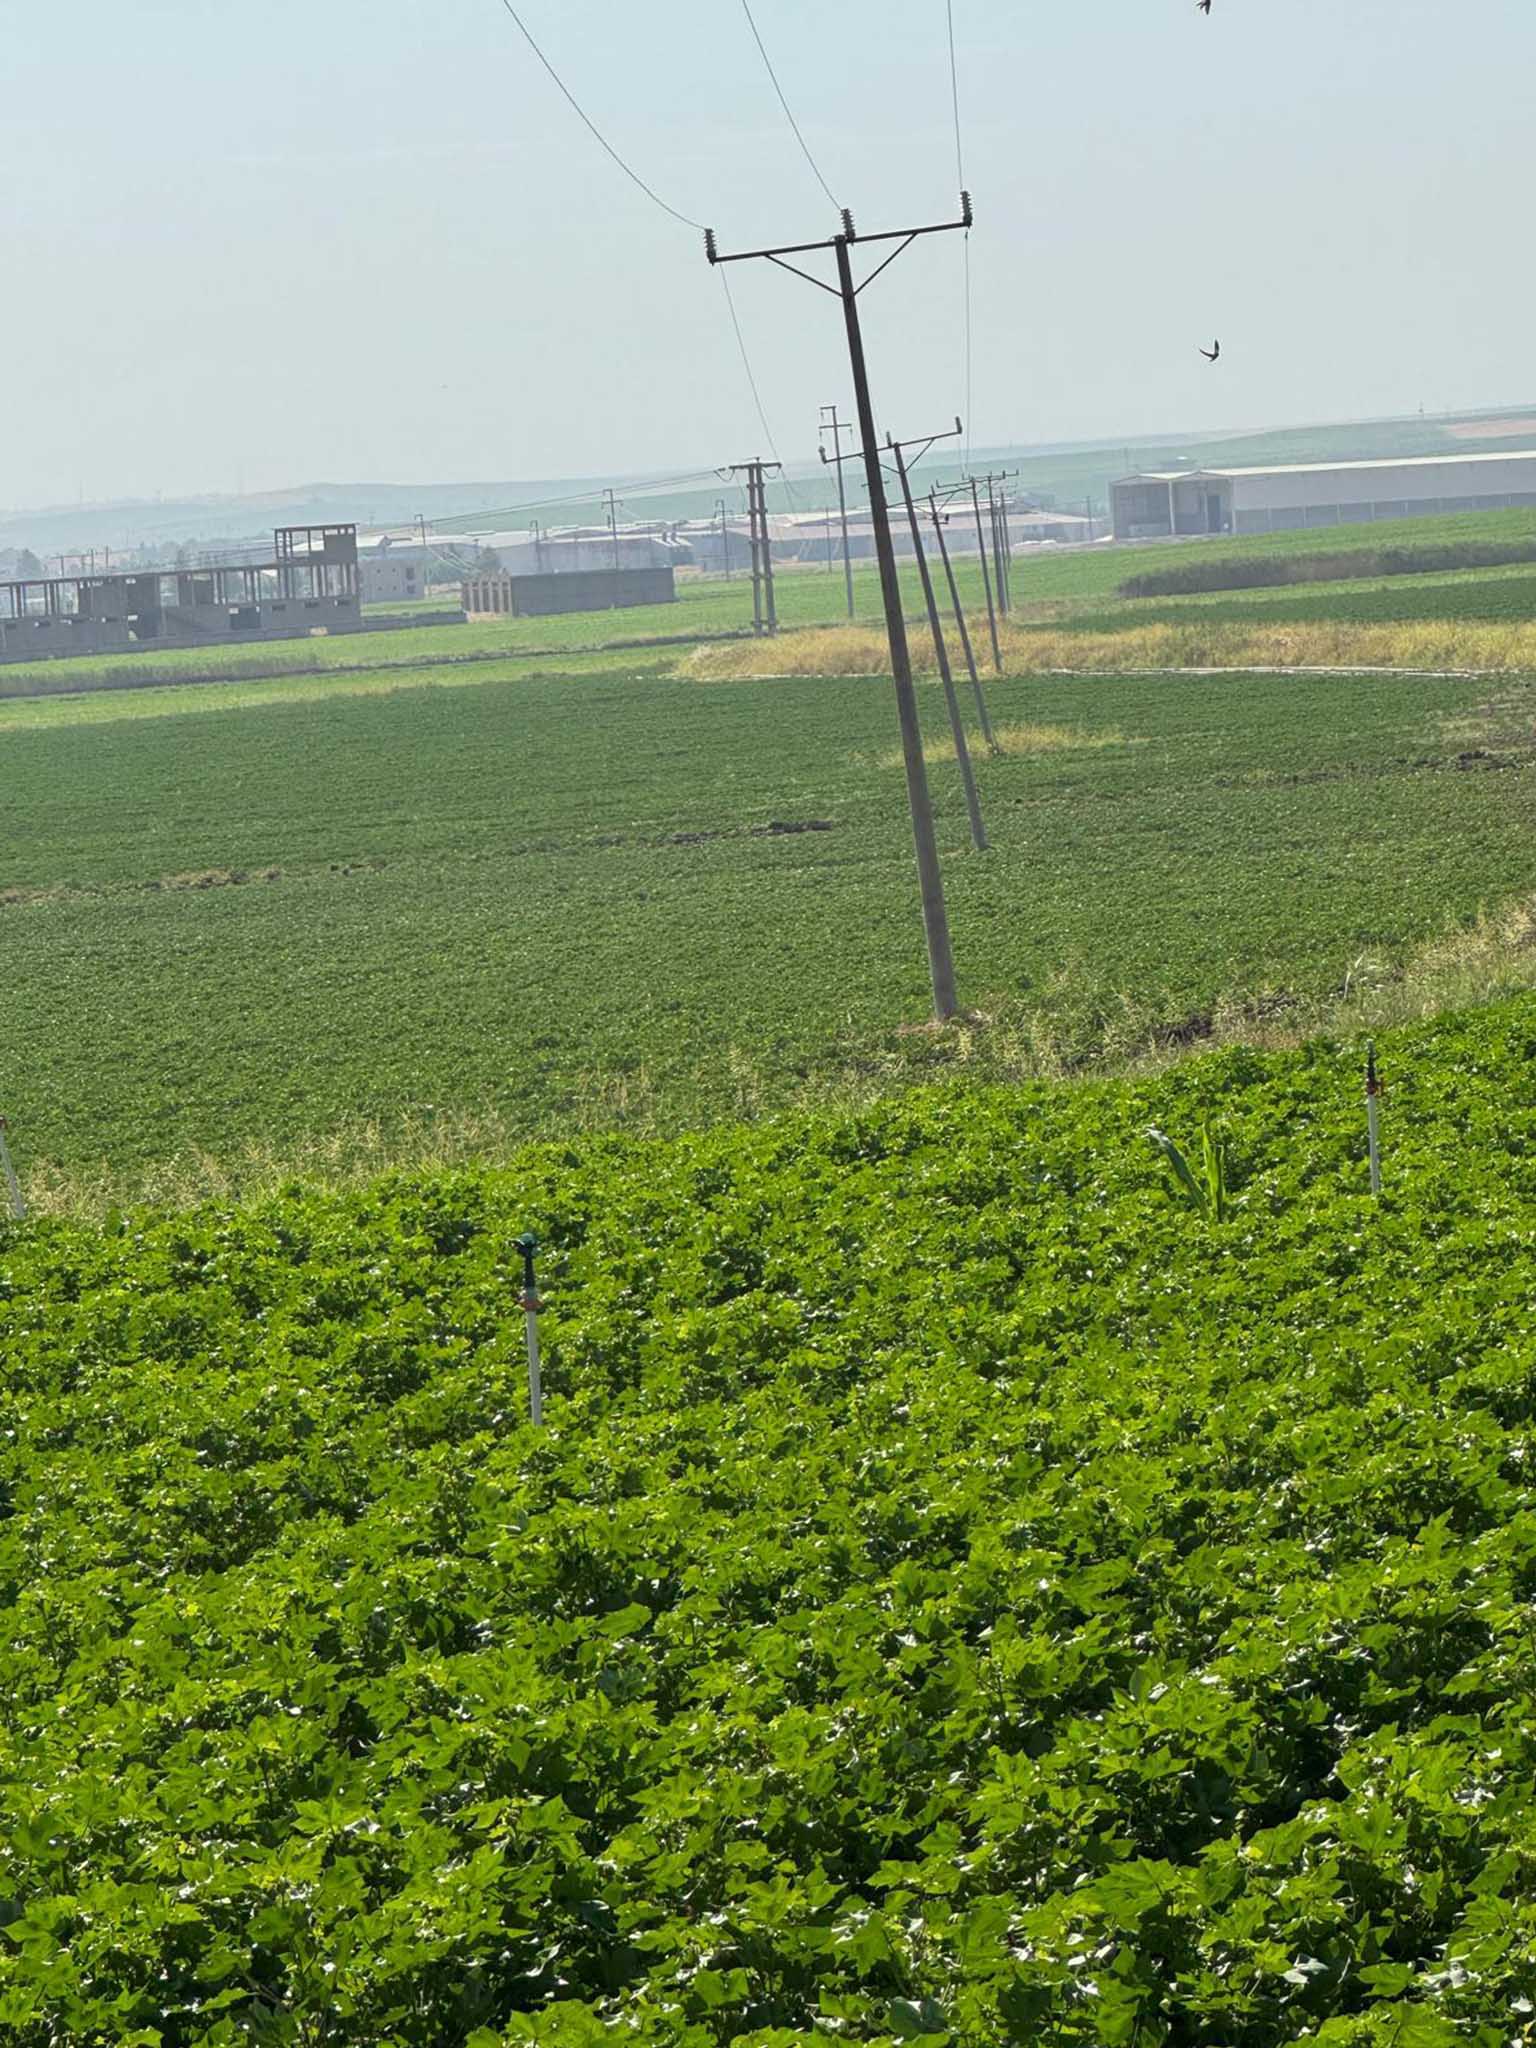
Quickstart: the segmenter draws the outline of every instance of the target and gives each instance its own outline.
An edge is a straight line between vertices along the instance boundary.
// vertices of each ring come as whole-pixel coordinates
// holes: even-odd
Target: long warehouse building
[[[1498,509],[1536,507],[1536,452],[1532,450],[1313,465],[1195,469],[1141,473],[1118,480],[1111,487],[1115,539],[1127,540],[1220,534],[1253,534]]]

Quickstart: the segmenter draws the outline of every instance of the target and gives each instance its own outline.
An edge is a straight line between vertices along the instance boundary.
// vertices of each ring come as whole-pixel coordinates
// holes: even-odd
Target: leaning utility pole
[[[1007,482],[1019,472],[990,473],[979,481],[987,488],[990,527],[998,610],[1005,615],[1011,611],[1011,543],[1007,521]],[[979,540],[980,536],[979,497],[976,502]],[[986,547],[982,542],[984,573],[985,569]]]
[[[1003,669],[997,623],[997,615],[988,561],[988,547],[982,524],[978,482],[973,476],[970,480],[978,549],[980,556],[990,635],[996,672],[1001,676]]]
[[[861,286],[854,283],[851,251],[860,240],[850,211],[842,211],[843,232],[831,240],[719,256],[713,231],[706,231],[706,253],[711,264],[767,259],[840,299],[843,309],[868,487],[899,719],[936,1019],[948,1022],[958,1010],[951,942],[893,541],[857,301],[861,291],[921,235],[968,230],[974,222],[969,193],[962,193],[962,218],[957,221],[861,238],[870,242],[898,244]],[[835,252],[838,282],[835,288],[784,259],[828,250]]]
[[[822,407],[822,430],[831,432],[834,438],[835,456],[831,459],[835,464],[837,474],[845,577],[847,616],[851,621],[855,615],[855,607],[849,527],[844,479],[841,437],[844,432],[852,432],[852,424],[839,421],[837,405]],[[829,460],[823,447],[820,452],[824,463]]]
[[[888,438],[887,445],[895,459],[911,531],[914,552],[924,596],[958,764],[961,773],[973,843],[978,852],[989,850],[971,759],[955,687],[951,663],[925,551],[905,456],[906,448],[918,443],[900,443]],[[932,435],[920,444],[924,453],[938,440],[949,435]],[[964,432],[957,418],[954,436]]]
[[[725,577],[727,581],[732,580],[732,572],[730,548],[730,538],[727,509],[724,499],[717,500],[717,509],[719,514]]]
[[[1002,542],[1002,536],[995,488],[996,478],[990,473],[986,479],[997,598],[1000,613],[1006,618],[1010,610],[1010,597],[1007,578],[1007,564]]]
[[[766,498],[766,473],[769,469],[780,470],[782,465],[757,458],[747,462],[728,466],[725,475],[746,474],[749,514],[749,537],[754,604],[754,631],[758,637],[777,632],[776,601],[773,580],[772,553]]]
[[[990,752],[995,756],[1001,752],[995,737],[979,676],[974,650],[946,537],[945,526],[948,515],[940,513],[937,492],[934,488],[929,495],[930,510],[944,568],[952,605],[976,702],[981,727]]]

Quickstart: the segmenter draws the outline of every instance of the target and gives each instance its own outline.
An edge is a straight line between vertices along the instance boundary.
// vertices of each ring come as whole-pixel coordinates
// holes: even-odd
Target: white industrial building
[[[370,604],[395,602],[426,595],[430,584],[455,583],[476,572],[484,551],[497,557],[501,572],[512,576],[686,567],[692,558],[688,547],[665,532],[620,528],[616,541],[607,527],[545,531],[521,529],[473,535],[457,534],[372,535],[360,543],[359,564],[363,602]]]
[[[1536,507],[1536,450],[1274,467],[1193,468],[1136,474],[1117,481],[1111,487],[1114,533],[1117,540],[1222,534],[1253,534],[1517,507]]]
[[[807,563],[841,562],[843,549],[841,522],[836,509],[773,520],[772,529],[776,557]],[[1008,537],[1012,546],[1080,544],[1096,537],[1095,524],[1083,516],[1043,510],[1034,506],[1011,503],[1008,508]],[[948,549],[955,555],[977,555],[981,546],[975,513],[968,499],[956,499],[944,512]],[[849,515],[849,554],[855,561],[875,558],[874,529],[866,509],[861,508]],[[903,506],[898,502],[891,506],[891,528],[895,554],[906,559],[915,555],[910,524]],[[926,497],[919,504],[920,527],[926,552],[936,552],[937,544]],[[983,504],[982,527],[991,546],[989,518]]]

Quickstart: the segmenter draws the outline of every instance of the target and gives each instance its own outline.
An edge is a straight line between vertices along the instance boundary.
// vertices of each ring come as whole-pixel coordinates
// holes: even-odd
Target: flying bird
[[[1211,351],[1207,351],[1202,348],[1198,352],[1208,361],[1214,363],[1219,359],[1221,352],[1221,345],[1218,338],[1215,342]]]
[[[1197,10],[1208,16],[1210,15],[1212,6],[1212,0],[1196,0]]]

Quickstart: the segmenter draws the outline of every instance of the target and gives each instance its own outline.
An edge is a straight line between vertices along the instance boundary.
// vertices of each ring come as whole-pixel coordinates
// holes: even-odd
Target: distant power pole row
[[[822,407],[822,430],[833,435],[834,455],[829,458],[823,446],[820,451],[823,463],[836,464],[846,595],[847,616],[851,620],[856,616],[846,493],[843,472],[842,434],[853,432],[852,423],[840,421],[836,404]]]
[[[766,476],[768,471],[780,472],[781,464],[756,458],[751,461],[730,465],[725,473],[732,476],[744,474],[747,480],[749,523],[749,542],[754,603],[754,631],[758,637],[777,633],[777,619],[766,495]]]

